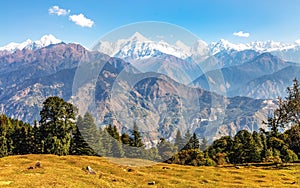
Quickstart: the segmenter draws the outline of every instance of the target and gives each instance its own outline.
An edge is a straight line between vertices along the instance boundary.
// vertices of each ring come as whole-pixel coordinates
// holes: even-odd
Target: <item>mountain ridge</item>
[[[6,51],[11,53],[16,51],[17,50],[21,50],[26,49],[35,50],[41,48],[46,47],[52,44],[57,44],[62,42],[61,40],[56,38],[55,36],[51,34],[49,34],[42,36],[39,40],[33,41],[31,39],[27,39],[26,41],[20,43],[12,42],[2,47],[0,47],[0,51]]]
[[[246,43],[241,43],[235,44],[225,39],[221,39],[216,42],[212,42],[208,44],[204,41],[199,39],[195,40],[193,44],[188,44],[183,41],[178,40],[173,43],[169,43],[161,39],[157,40],[150,39],[137,32],[127,38],[122,38],[112,42],[110,41],[100,41],[90,50],[96,50],[111,56],[118,57],[126,60],[141,59],[158,56],[162,53],[172,55],[179,58],[187,60],[189,59],[194,61],[201,62],[211,56],[213,56],[221,52],[225,52],[230,53],[234,51],[239,51],[252,50],[259,53],[270,52],[285,60],[289,61],[300,62],[300,44],[299,39],[292,43],[277,42],[272,40],[262,41],[254,41]],[[58,39],[52,34],[43,35],[40,40],[33,41],[29,39],[21,43],[12,42],[0,48],[0,55],[12,53],[18,50],[22,50],[27,49],[34,50],[45,47],[52,44],[57,44],[63,42],[62,40]]]

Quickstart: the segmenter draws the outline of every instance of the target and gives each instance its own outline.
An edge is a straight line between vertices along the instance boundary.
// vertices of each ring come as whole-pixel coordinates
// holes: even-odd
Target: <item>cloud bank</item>
[[[248,38],[250,35],[251,34],[246,32],[240,31],[238,32],[234,32],[233,34],[234,36]]]

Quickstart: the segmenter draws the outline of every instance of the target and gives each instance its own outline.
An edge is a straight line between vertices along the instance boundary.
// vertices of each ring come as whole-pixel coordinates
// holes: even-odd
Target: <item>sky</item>
[[[245,43],[250,41],[263,40],[271,40],[283,42],[292,42],[300,39],[300,1],[296,0],[184,0],[127,0],[125,1],[117,0],[9,0],[0,0],[0,46],[4,46],[10,42],[22,42],[28,39],[37,40],[46,34],[52,34],[57,38],[67,42],[77,42],[85,46],[90,47],[99,39],[112,31],[125,25],[132,24],[137,22],[152,21],[164,22],[180,26],[191,32],[208,43],[222,39],[222,38],[235,43]]]

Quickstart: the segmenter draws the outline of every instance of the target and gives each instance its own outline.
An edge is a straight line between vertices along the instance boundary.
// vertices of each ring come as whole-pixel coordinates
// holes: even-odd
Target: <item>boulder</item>
[[[148,182],[148,185],[155,185],[155,181],[150,181],[152,182]]]
[[[96,173],[89,165],[88,167],[87,165],[86,170],[88,173],[88,174],[92,174],[96,175]]]
[[[41,162],[39,160],[37,163],[36,161],[35,168],[41,168],[42,166]]]

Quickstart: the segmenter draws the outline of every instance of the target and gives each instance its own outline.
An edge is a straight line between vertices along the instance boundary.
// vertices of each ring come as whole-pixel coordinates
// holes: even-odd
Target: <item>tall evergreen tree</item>
[[[125,154],[123,149],[122,144],[119,138],[119,140],[118,140],[113,138],[111,139],[112,147],[111,145],[112,156],[115,157],[121,158],[124,157],[124,153]]]
[[[69,152],[71,140],[71,134],[75,129],[75,122],[76,108],[70,103],[65,102],[62,98],[56,97],[49,97],[44,101],[42,109],[40,113],[41,118],[40,123],[40,128],[39,128],[42,140],[43,148],[43,152],[46,153],[61,155],[67,155]]]
[[[254,162],[261,162],[262,160],[262,152],[264,148],[264,146],[262,142],[260,134],[258,132],[254,131],[252,134],[253,142],[253,149],[252,147],[253,152],[251,154],[251,161]]]
[[[101,140],[101,136],[99,132],[99,130],[96,124],[95,123],[93,116],[88,112],[86,112],[83,117],[79,116],[77,122],[77,126],[82,136],[86,142],[89,146],[89,147],[93,149],[95,153],[99,154],[102,153],[103,148],[103,144]]]
[[[142,141],[141,134],[139,131],[138,127],[136,123],[134,123],[134,125],[132,133],[133,138],[132,141],[132,145],[130,146],[137,147],[143,147],[144,145]]]
[[[194,149],[199,149],[200,147],[200,143],[198,138],[196,134],[197,133],[193,133],[193,136],[191,137],[190,138],[186,145],[185,145],[183,149],[185,150]]]
[[[0,117],[0,157],[3,157],[8,155],[7,142],[6,135],[7,137],[8,126],[7,117],[5,115],[1,114]]]
[[[255,148],[254,141],[251,134],[246,130],[241,130],[236,134],[234,138],[233,151],[231,158],[231,160],[234,164],[243,163],[252,162],[253,157],[252,154],[255,153]]]
[[[177,148],[179,152],[185,145],[186,144],[184,139],[183,138],[179,129],[178,129],[176,134],[174,146],[175,145]]]
[[[109,133],[108,133],[106,129],[105,128],[102,132],[100,129],[101,136],[101,140],[103,144],[103,150],[101,154],[102,155],[104,156],[111,157],[113,156],[112,147],[112,143],[113,139]]]
[[[126,133],[123,133],[121,136],[121,140],[124,145],[131,145],[131,144],[133,141],[131,137]]]
[[[146,154],[144,144],[142,141],[141,133],[139,131],[138,127],[136,123],[134,123],[133,129],[131,135],[132,133],[130,147],[126,146],[128,145],[123,145],[124,147],[126,157],[135,158],[143,158],[147,157],[145,156]]]
[[[206,150],[208,146],[208,142],[206,138],[207,137],[203,137],[201,141],[200,148],[201,152],[202,151]]]
[[[77,125],[76,128],[76,129],[73,135],[71,142],[70,150],[70,154],[75,155],[95,155],[96,153],[94,151],[85,140],[81,134],[79,129]],[[82,121],[82,117],[80,115],[78,119],[81,119],[78,121]]]
[[[113,127],[110,123],[109,126],[105,128],[106,132],[110,135],[111,148],[112,156],[115,157],[124,157],[124,152],[123,150],[121,138],[117,128],[115,125]]]

